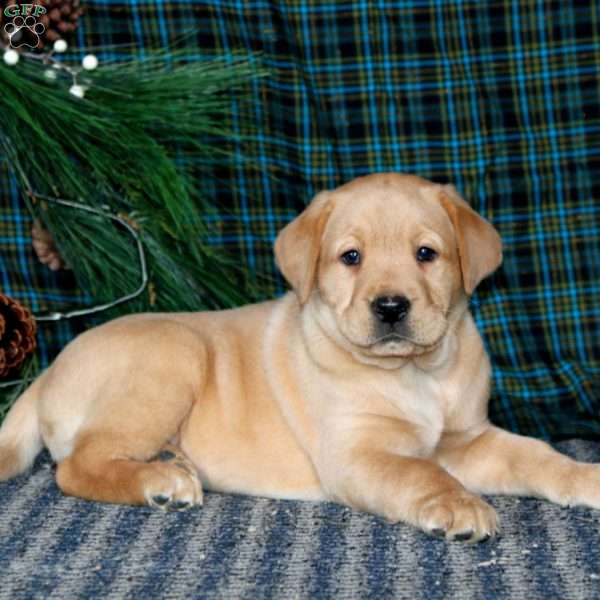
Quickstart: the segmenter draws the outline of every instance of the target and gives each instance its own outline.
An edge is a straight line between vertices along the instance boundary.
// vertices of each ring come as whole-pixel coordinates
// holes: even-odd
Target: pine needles
[[[48,79],[46,72],[52,68],[40,61],[22,60],[14,67],[0,65],[0,144],[24,186],[39,193],[74,200],[95,208],[109,207],[112,212],[122,214],[138,231],[146,252],[150,282],[149,291],[115,312],[131,312],[145,310],[194,310],[234,306],[260,297],[260,283],[248,276],[246,271],[207,243],[208,228],[204,216],[213,209],[188,174],[177,163],[178,152],[208,162],[230,160],[221,141],[232,136],[227,124],[234,93],[238,98],[251,79],[265,75],[254,63],[244,60],[179,63],[176,52],[167,60],[162,52],[145,60],[103,66],[96,71],[78,76],[78,83],[89,87],[84,100],[69,95],[70,76],[57,69],[55,79]],[[47,225],[80,284],[97,301],[106,302],[131,292],[139,282],[136,249],[127,235],[105,218],[33,200],[29,206]]]

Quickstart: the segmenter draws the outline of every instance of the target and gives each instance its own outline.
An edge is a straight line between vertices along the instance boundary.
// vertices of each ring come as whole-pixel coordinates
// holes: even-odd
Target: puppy
[[[280,498],[333,500],[398,521],[410,523],[433,535],[456,540],[483,541],[499,531],[496,511],[476,494],[524,494],[546,498],[562,505],[581,504],[600,509],[600,465],[578,463],[556,452],[545,443],[502,431],[488,422],[487,411],[491,367],[468,307],[468,298],[479,282],[501,264],[501,240],[493,226],[470,209],[452,186],[437,185],[418,177],[388,173],[359,178],[337,189],[318,194],[304,212],[281,231],[275,245],[276,261],[294,291],[274,301],[219,312],[135,315],[121,318],[86,332],[73,341],[15,403],[0,431],[0,480],[24,471],[44,445],[58,464],[56,478],[63,493],[99,501],[150,505],[174,511],[202,503],[202,488]]]

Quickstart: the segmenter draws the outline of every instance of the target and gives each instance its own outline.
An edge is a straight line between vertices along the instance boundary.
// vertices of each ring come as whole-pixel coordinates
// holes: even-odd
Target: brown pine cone
[[[45,32],[40,36],[41,40],[40,45],[42,48],[46,45],[51,45],[58,39],[66,39],[68,35],[77,28],[79,19],[83,13],[83,9],[80,4],[80,0],[42,0],[41,3],[48,11],[46,14],[39,17],[39,21],[45,26]]]
[[[4,378],[19,368],[27,356],[32,353],[36,346],[36,323],[29,310],[16,301],[1,293],[0,294],[0,378]]]
[[[16,9],[9,10],[9,16],[4,14],[4,8],[16,6],[14,0],[0,0],[0,16],[2,24],[0,31],[0,37],[5,44],[9,44],[9,32],[12,37],[12,46],[18,49],[22,48],[27,51],[38,50],[48,50],[58,38],[68,40],[69,35],[77,28],[80,16],[84,13],[80,0],[38,0],[29,10],[27,14],[12,15]],[[45,14],[36,14],[38,4],[46,9]],[[19,26],[14,28],[12,24]]]
[[[42,224],[39,220],[35,220],[31,230],[32,241],[32,245],[38,258],[41,263],[47,265],[50,270],[56,271],[67,267],[55,244],[51,234]]]

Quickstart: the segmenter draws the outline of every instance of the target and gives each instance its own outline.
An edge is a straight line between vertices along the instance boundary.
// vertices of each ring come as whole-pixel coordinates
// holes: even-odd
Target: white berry
[[[57,78],[57,74],[56,70],[52,69],[45,69],[44,74],[45,78],[49,80],[56,80]]]
[[[54,42],[53,46],[53,50],[58,53],[63,53],[67,51],[68,45],[66,41],[62,39],[59,39]]]
[[[82,61],[82,65],[85,70],[91,71],[96,69],[98,65],[98,59],[95,55],[91,54],[89,54],[84,57]]]
[[[19,53],[13,49],[9,49],[4,52],[3,57],[4,62],[8,65],[12,66],[16,65],[19,61],[20,57]]]
[[[86,89],[85,87],[77,84],[73,84],[70,88],[69,91],[72,95],[78,98],[84,98]]]

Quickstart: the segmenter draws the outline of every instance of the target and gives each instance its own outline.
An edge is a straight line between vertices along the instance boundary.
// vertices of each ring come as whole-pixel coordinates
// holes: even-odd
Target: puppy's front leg
[[[408,426],[403,427],[399,421],[380,417],[370,417],[370,422],[377,421],[379,426],[351,430],[352,434],[344,439],[329,437],[325,457],[319,470],[322,483],[332,499],[357,508],[381,515],[393,522],[404,521],[417,526],[433,535],[459,540],[480,541],[494,535],[497,530],[497,518],[494,509],[478,497],[467,490],[442,468],[431,461],[417,456],[421,445]]]
[[[497,494],[526,495],[544,498],[561,505],[582,505],[600,509],[600,464],[581,463],[561,454],[542,441],[510,433],[490,425],[481,433],[472,436],[467,433],[447,435],[443,437],[436,455],[437,462],[451,473],[469,489],[482,493]]]

